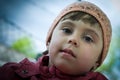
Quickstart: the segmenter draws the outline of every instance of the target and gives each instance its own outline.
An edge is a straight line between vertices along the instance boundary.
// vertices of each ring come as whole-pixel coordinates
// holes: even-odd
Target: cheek
[[[60,39],[59,39],[54,36],[53,36],[48,47],[48,51],[51,57],[52,57],[57,54],[60,49],[61,45],[59,44],[61,44]]]
[[[53,35],[51,39],[49,48],[54,49],[58,49],[62,47],[66,41],[65,42],[65,37],[61,36],[59,32],[58,33],[56,32],[57,33]]]
[[[49,48],[49,52],[54,52],[59,49],[60,45],[58,44],[60,44],[59,40],[55,39],[53,40],[51,40],[50,44],[48,48]]]
[[[98,58],[98,54],[99,55],[97,51],[90,49],[92,48],[87,48],[87,47],[83,49],[82,49],[79,55],[79,63],[81,63],[81,65],[84,65],[83,68],[85,67],[90,68],[95,64]]]
[[[81,57],[80,61],[79,59],[79,64],[78,64],[81,69],[79,70],[82,70],[86,72],[90,71],[90,70],[94,65],[96,61],[95,59],[91,58],[91,56],[87,55],[83,55],[85,56]]]
[[[94,49],[90,49],[84,52],[87,53],[84,55],[86,56],[84,56],[87,61],[91,62],[91,64],[96,62],[98,59],[98,57],[100,53],[98,50]]]
[[[59,59],[59,55],[58,55],[60,48],[61,50],[61,45],[59,44],[61,44],[59,40],[57,39],[52,39],[49,45],[48,51],[50,59],[50,65],[54,65],[58,63],[57,62]]]
[[[57,51],[56,52],[57,48],[56,46],[58,45],[56,44],[55,43],[51,41],[48,49],[49,54],[52,55],[56,53]]]
[[[91,45],[93,46],[88,45],[90,46],[85,46],[84,49],[81,50],[84,50],[84,53],[87,58],[95,59],[99,58],[98,57],[101,53],[102,49],[102,45]]]

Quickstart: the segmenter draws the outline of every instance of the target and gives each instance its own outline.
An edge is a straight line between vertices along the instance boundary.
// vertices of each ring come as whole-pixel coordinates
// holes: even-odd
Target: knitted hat
[[[101,65],[101,64],[104,60],[107,54],[111,39],[111,32],[112,34],[111,26],[110,22],[108,18],[102,10],[92,3],[86,1],[82,1],[80,2],[76,2],[67,6],[66,8],[61,11],[61,12],[56,18],[53,23],[48,32],[46,42],[46,44],[47,46],[49,41],[50,42],[53,31],[55,28],[57,24],[61,19],[62,18],[68,13],[75,11],[81,11],[89,14],[95,17],[98,21],[100,23],[103,34],[103,50],[101,56],[101,58],[99,62],[99,65]]]

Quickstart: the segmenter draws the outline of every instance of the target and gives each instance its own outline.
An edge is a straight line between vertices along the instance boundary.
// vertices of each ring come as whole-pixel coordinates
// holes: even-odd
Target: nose
[[[77,38],[71,37],[73,38],[69,38],[68,43],[77,47],[79,46],[79,42],[78,42]]]

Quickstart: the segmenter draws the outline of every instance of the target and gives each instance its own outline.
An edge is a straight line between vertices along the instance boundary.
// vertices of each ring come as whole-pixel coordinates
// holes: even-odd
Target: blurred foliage
[[[17,40],[17,41],[12,44],[12,49],[13,49],[25,55],[26,57],[35,58],[36,54],[35,54],[32,42],[29,37],[23,37]]]

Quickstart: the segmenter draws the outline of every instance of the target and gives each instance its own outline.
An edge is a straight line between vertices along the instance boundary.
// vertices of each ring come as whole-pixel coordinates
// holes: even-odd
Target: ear
[[[94,70],[95,69],[99,66],[99,63],[97,61],[94,66]]]
[[[98,60],[94,65],[93,67],[93,71],[97,69],[96,68],[100,65],[99,64]]]
[[[95,71],[96,69],[99,65],[98,60],[92,67],[90,70],[91,71]]]

